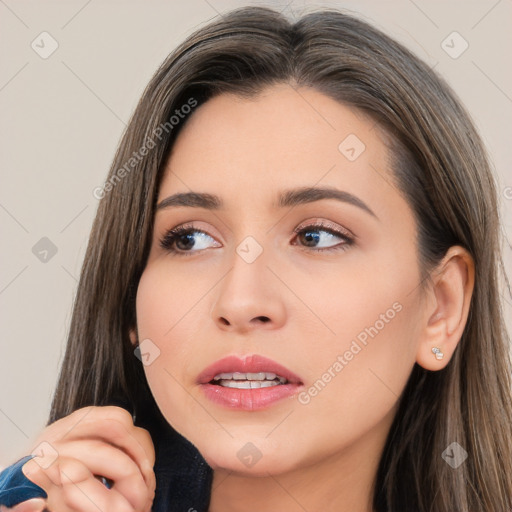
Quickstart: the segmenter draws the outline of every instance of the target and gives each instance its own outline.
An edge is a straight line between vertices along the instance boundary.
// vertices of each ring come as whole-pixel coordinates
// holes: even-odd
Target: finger
[[[98,421],[86,418],[76,425],[66,436],[64,440],[88,440],[92,439],[101,440],[116,446],[128,454],[137,464],[141,470],[147,485],[150,488],[155,485],[155,480],[153,470],[154,460],[154,449],[151,441],[150,449],[144,447],[143,443],[147,445],[148,441],[149,433],[143,429],[134,426],[128,428],[116,419],[103,418],[100,425]]]
[[[10,509],[14,512],[43,512],[46,506],[46,502],[44,499],[36,498],[37,499],[32,499],[21,503],[15,506],[14,508]]]
[[[111,445],[99,440],[90,440],[86,441],[72,441],[67,443],[60,448],[60,456],[77,459],[86,466],[93,475],[99,475],[111,479],[116,490],[125,496],[135,509],[140,509],[146,504],[148,499],[153,499],[155,488],[147,485],[139,466],[123,451]]]
[[[154,466],[155,460],[155,453],[153,443],[148,431],[140,427],[134,427],[133,420],[131,415],[126,409],[116,406],[90,406],[75,411],[66,418],[68,424],[72,423],[71,429],[66,425],[67,428],[63,438],[73,434],[74,429],[81,423],[102,422],[105,420],[114,420],[119,422],[124,425],[128,432],[135,437],[138,442],[142,445],[142,451],[149,460],[151,466]],[[104,434],[108,435],[108,431]]]
[[[102,413],[106,414],[105,418],[118,420],[122,423],[130,430],[141,444],[144,451],[150,462],[151,466],[154,466],[155,460],[155,452],[153,443],[149,432],[145,429],[134,425],[132,416],[126,409],[115,406],[104,406],[100,407],[95,407],[95,411],[93,411],[93,416],[98,415]]]
[[[55,487],[59,487],[61,484],[60,474],[57,460],[48,467],[43,467],[39,462],[39,457],[36,456],[25,463],[21,469],[26,478],[43,489],[48,494]]]
[[[155,463],[155,452],[152,440],[148,430],[134,426],[132,415],[126,409],[116,406],[88,406],[77,410],[69,415],[54,422],[50,427],[55,427],[53,431],[47,435],[48,439],[44,439],[51,443],[63,439],[67,439],[74,434],[75,430],[83,424],[93,425],[96,434],[98,430],[109,438],[109,432],[102,428],[98,428],[97,423],[103,423],[104,420],[112,420],[120,422],[138,443],[142,447],[137,450],[140,459],[147,458],[152,469]],[[39,438],[39,443],[43,440]],[[132,457],[136,460],[138,457]]]
[[[126,409],[115,406],[104,406],[102,407],[96,407],[96,409],[102,409],[106,410],[106,417],[110,419],[117,419],[121,421],[137,439],[140,443],[152,467],[155,465],[155,452],[153,442],[149,432],[145,429],[134,425],[132,416]]]
[[[65,458],[61,463],[62,481],[62,486],[61,493],[53,504],[50,498],[49,503],[53,510],[61,511],[65,508],[78,512],[87,512],[94,510],[125,512],[142,511],[143,509],[135,509],[123,495],[113,488],[108,489],[94,477],[92,473],[86,466],[76,459]]]
[[[154,491],[156,487],[156,480],[153,469],[155,458],[155,453],[152,441],[148,431],[142,428],[134,426],[131,414],[123,408],[112,406],[89,406],[78,410],[46,427],[50,430],[38,439],[37,446],[46,440],[57,452],[64,446],[64,442],[70,439],[100,439],[117,447],[125,452],[139,465],[147,486]],[[34,475],[30,479],[46,490],[51,489],[51,484],[59,485],[60,472],[53,466],[42,472],[36,468],[38,479]]]

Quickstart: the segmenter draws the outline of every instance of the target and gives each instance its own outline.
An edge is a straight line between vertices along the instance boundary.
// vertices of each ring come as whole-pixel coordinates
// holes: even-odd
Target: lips
[[[205,384],[214,381],[215,377],[225,374],[275,374],[276,378],[280,377],[286,379],[287,383],[298,384],[302,384],[301,379],[295,374],[285,367],[270,359],[257,355],[250,355],[243,359],[236,356],[229,356],[214,363],[201,372],[197,379],[198,384]],[[235,380],[243,380],[234,375]]]
[[[276,402],[284,398],[289,397],[297,393],[303,385],[301,378],[287,368],[272,360],[258,355],[251,355],[242,359],[236,356],[229,356],[218,361],[203,370],[197,378],[197,382],[207,398],[219,405],[233,409],[252,411],[267,408]]]

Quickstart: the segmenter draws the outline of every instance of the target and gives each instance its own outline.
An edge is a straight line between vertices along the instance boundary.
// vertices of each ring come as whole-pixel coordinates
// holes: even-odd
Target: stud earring
[[[439,348],[435,347],[433,349],[432,347],[432,352],[435,354],[436,358],[436,359],[441,360],[444,356],[444,355]]]

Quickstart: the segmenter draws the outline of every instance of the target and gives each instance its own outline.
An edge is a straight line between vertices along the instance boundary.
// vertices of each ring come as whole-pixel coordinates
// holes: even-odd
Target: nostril
[[[265,316],[258,316],[253,319],[253,321],[261,321],[262,323],[266,323],[270,322],[270,318]],[[224,317],[220,317],[219,319],[223,324],[227,326],[231,325],[229,321],[225,318]]]

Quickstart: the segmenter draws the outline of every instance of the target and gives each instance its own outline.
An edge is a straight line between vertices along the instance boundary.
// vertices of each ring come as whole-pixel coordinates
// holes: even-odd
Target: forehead
[[[370,198],[382,190],[383,180],[390,180],[389,151],[374,121],[357,110],[338,102],[311,88],[295,89],[285,83],[265,88],[259,95],[249,99],[230,94],[220,94],[196,108],[187,120],[171,151],[160,190],[159,201],[173,192],[204,191],[226,198],[226,203],[242,199],[264,201],[275,206],[278,201],[277,190],[319,185],[337,188]]]

